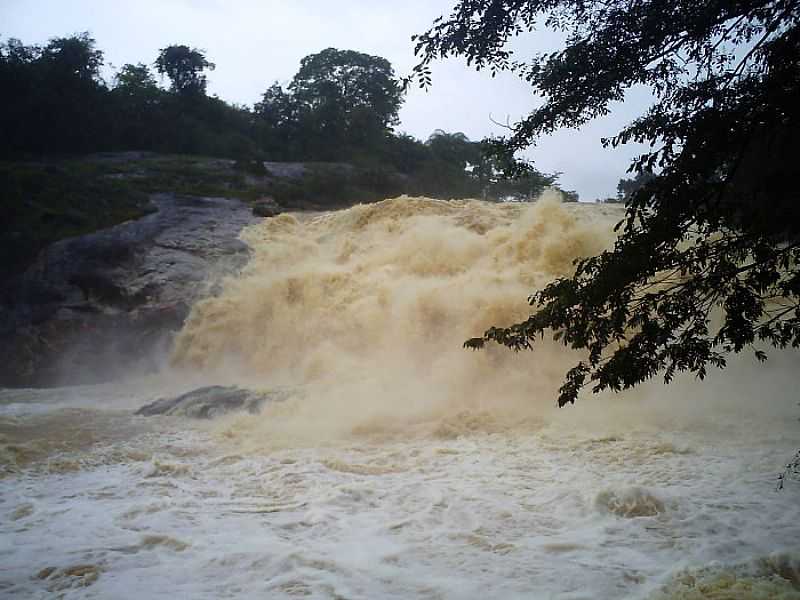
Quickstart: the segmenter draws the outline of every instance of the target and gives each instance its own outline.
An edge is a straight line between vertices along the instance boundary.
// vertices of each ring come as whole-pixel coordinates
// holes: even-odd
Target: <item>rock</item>
[[[244,411],[254,414],[258,413],[264,404],[268,402],[285,400],[290,394],[284,390],[279,390],[261,393],[232,386],[209,386],[196,389],[176,397],[159,399],[138,409],[135,414],[142,416],[152,416],[157,415],[180,416],[201,419],[211,419],[235,411]]]
[[[86,384],[107,381],[134,373],[155,371],[162,363],[169,349],[171,336],[180,328],[192,303],[215,290],[211,274],[234,271],[246,262],[249,248],[238,237],[242,227],[255,222],[249,206],[237,200],[154,194],[150,199],[156,210],[142,218],[82,236],[62,240],[47,247],[24,274],[3,284],[5,291],[0,297],[0,387]]]
[[[307,170],[306,164],[301,162],[264,162],[263,165],[271,176],[279,178],[294,179],[300,179],[306,174]]]
[[[273,198],[269,197],[265,197],[258,200],[253,204],[252,211],[255,216],[267,218],[268,217],[273,217],[282,212],[281,208]]]

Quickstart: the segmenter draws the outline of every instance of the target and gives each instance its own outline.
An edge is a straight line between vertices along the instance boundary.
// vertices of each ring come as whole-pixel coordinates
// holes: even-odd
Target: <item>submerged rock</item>
[[[264,404],[268,402],[284,400],[289,396],[288,392],[282,390],[260,393],[234,386],[209,386],[196,389],[176,397],[159,399],[140,408],[135,414],[143,416],[165,415],[172,416],[182,416],[201,419],[211,419],[235,411],[244,411],[254,414],[258,413]]]

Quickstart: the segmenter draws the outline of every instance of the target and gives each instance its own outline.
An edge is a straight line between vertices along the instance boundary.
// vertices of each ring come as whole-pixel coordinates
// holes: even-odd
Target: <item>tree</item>
[[[448,133],[440,129],[436,129],[427,139],[426,144],[431,150],[434,157],[457,166],[463,170],[470,164],[477,164],[480,158],[480,151],[479,144],[470,141],[468,137],[462,132]]]
[[[648,86],[655,98],[652,107],[603,144],[614,146],[633,141],[651,146],[631,165],[634,172],[658,168],[658,175],[631,195],[612,250],[577,261],[574,275],[554,281],[528,299],[535,310],[524,322],[491,328],[465,345],[479,349],[491,340],[516,350],[530,349],[547,331],[566,345],[585,351],[587,356],[568,372],[557,401],[561,405],[574,402],[580,390],[591,384],[593,391],[626,389],[661,373],[668,383],[678,371],[688,371],[703,379],[709,366],[725,367],[727,354],[750,349],[760,361],[766,358],[763,345],[800,347],[800,206],[796,184],[795,146],[800,129],[800,3],[796,0],[716,0],[709,2],[650,0],[461,0],[450,15],[416,38],[421,61],[413,73],[422,87],[430,84],[430,61],[458,54],[477,68],[519,73],[545,101],[517,124],[503,145],[512,152],[561,127],[577,127],[609,112],[632,85]],[[524,61],[517,60],[507,45],[512,36],[533,32],[541,24],[566,34],[565,48]],[[719,312],[719,325],[712,324],[713,312]]]
[[[284,126],[293,119],[295,110],[291,96],[285,92],[277,81],[268,88],[262,96],[262,100],[254,105],[254,113],[267,124],[272,127],[277,128]]]
[[[385,146],[381,150],[379,156],[383,163],[392,165],[402,173],[407,174],[417,172],[430,162],[430,150],[421,141],[406,133],[402,133],[387,137]]]
[[[312,141],[322,158],[341,156],[342,146],[355,146],[363,148],[380,143],[398,122],[398,112],[403,100],[402,90],[389,61],[384,58],[353,51],[328,48],[318,53],[307,56],[301,60],[300,68],[289,87],[297,107],[302,137]]]
[[[31,101],[39,87],[38,77],[34,77],[34,65],[41,54],[41,48],[34,46],[25,46],[19,39],[11,38],[0,45],[0,88],[3,92],[0,96],[0,138],[3,142],[0,146],[0,156],[11,156],[31,148],[31,134],[38,141],[40,131],[36,127],[32,133],[26,122],[31,116]]]
[[[478,162],[480,154],[479,143],[473,142],[462,132],[449,133],[440,129],[435,129],[425,142],[424,147],[427,155],[426,160],[418,167],[415,176],[420,188],[414,192],[436,198],[481,197],[481,183],[474,173],[474,165]]]
[[[148,66],[142,63],[135,64],[125,64],[115,76],[114,80],[115,84],[114,88],[127,95],[136,95],[143,93],[152,94],[157,88],[156,80],[150,71]]]
[[[546,174],[540,172],[529,164],[516,164],[512,155],[498,148],[498,140],[493,138],[487,138],[477,144],[477,160],[473,166],[472,173],[479,183],[482,197],[488,200],[519,201],[529,201],[537,199],[547,187],[557,187],[556,182],[560,173]],[[573,194],[577,202],[577,192],[565,192],[561,190],[567,200],[569,194]]]
[[[260,102],[256,103],[253,110],[256,121],[257,136],[261,146],[273,160],[284,160],[291,156],[291,146],[294,140],[297,127],[297,108],[292,96],[281,87],[279,83],[275,82],[265,91]]]
[[[48,76],[52,78],[59,78],[63,80],[76,80],[86,82],[95,82],[99,80],[99,70],[103,63],[103,52],[95,47],[96,41],[90,36],[88,31],[68,38],[53,38],[42,51],[41,60],[49,70]]]
[[[95,40],[86,32],[69,37],[53,38],[44,47],[23,45],[19,40],[11,39],[0,47],[0,85],[5,93],[0,96],[0,131],[3,141],[1,154],[15,156],[22,152],[46,153],[86,151],[103,140],[107,116],[102,100],[107,89],[100,76],[100,69],[103,63],[103,53],[95,47]]]
[[[632,194],[654,179],[656,177],[651,170],[643,170],[636,173],[635,177],[632,179],[621,178],[618,183],[617,188],[617,197],[616,201],[619,203],[626,203]]]
[[[215,65],[207,60],[203,52],[195,48],[191,48],[185,45],[171,45],[160,50],[155,65],[158,73],[167,75],[171,82],[171,90],[176,93],[184,95],[205,95],[207,82],[204,70],[214,70]]]
[[[116,118],[112,120],[116,147],[145,149],[157,147],[156,140],[163,131],[163,117],[160,102],[165,93],[158,88],[155,78],[146,64],[125,64],[114,77],[114,86],[110,94],[110,99],[114,106]]]
[[[96,48],[96,42],[87,31],[75,36],[51,39],[43,49],[37,66],[48,88],[48,94],[37,94],[40,112],[45,126],[48,152],[83,152],[105,137],[101,132],[107,122],[106,107],[102,100],[107,89],[100,76],[100,69],[103,64],[103,52]]]

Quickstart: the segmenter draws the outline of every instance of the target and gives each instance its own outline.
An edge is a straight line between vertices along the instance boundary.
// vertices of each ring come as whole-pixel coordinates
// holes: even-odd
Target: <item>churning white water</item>
[[[460,343],[491,325],[511,322],[527,315],[526,294],[569,270],[573,257],[595,253],[610,244],[615,209],[561,205],[549,198],[530,207],[403,198],[304,219],[282,214],[244,231],[254,253],[248,266],[224,282],[220,294],[197,304],[176,342],[171,366],[158,377],[99,387],[0,391],[0,596],[12,598],[693,598],[800,598],[800,484],[775,491],[776,476],[800,440],[797,355],[776,353],[764,367],[742,357],[704,384],[682,379],[667,388],[656,383],[622,396],[584,396],[574,408],[554,409],[555,389],[575,357],[556,344],[519,356],[495,347],[479,354],[463,350]],[[260,415],[233,415],[207,423],[179,417],[135,417],[132,411],[151,400],[211,383],[288,390],[289,400],[267,405]]]

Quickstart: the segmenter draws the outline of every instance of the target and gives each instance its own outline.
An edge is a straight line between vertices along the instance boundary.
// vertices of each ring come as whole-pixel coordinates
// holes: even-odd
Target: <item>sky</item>
[[[301,58],[329,47],[355,50],[388,58],[398,76],[407,75],[416,63],[411,35],[425,31],[437,16],[450,14],[456,0],[337,0],[139,0],[132,2],[100,0],[0,0],[0,38],[17,37],[27,44],[46,42],[49,38],[89,31],[105,54],[107,79],[112,79],[115,69],[126,63],[153,62],[159,49],[176,42],[203,49],[217,69],[209,74],[209,92],[229,102],[253,105],[273,81],[286,85],[298,69]],[[473,141],[506,131],[492,121],[505,123],[522,117],[541,102],[526,83],[507,73],[494,77],[469,69],[461,59],[451,59],[434,64],[432,88],[428,92],[411,89],[401,110],[399,130],[424,140],[436,129],[464,132]],[[630,147],[612,150],[602,148],[600,138],[611,135],[647,107],[648,97],[645,92],[633,92],[606,117],[577,130],[562,130],[538,141],[537,145],[524,153],[542,172],[561,172],[561,187],[578,191],[582,201],[615,195],[617,183],[640,148]],[[516,39],[512,47],[521,58],[557,48],[561,37],[543,30]]]

